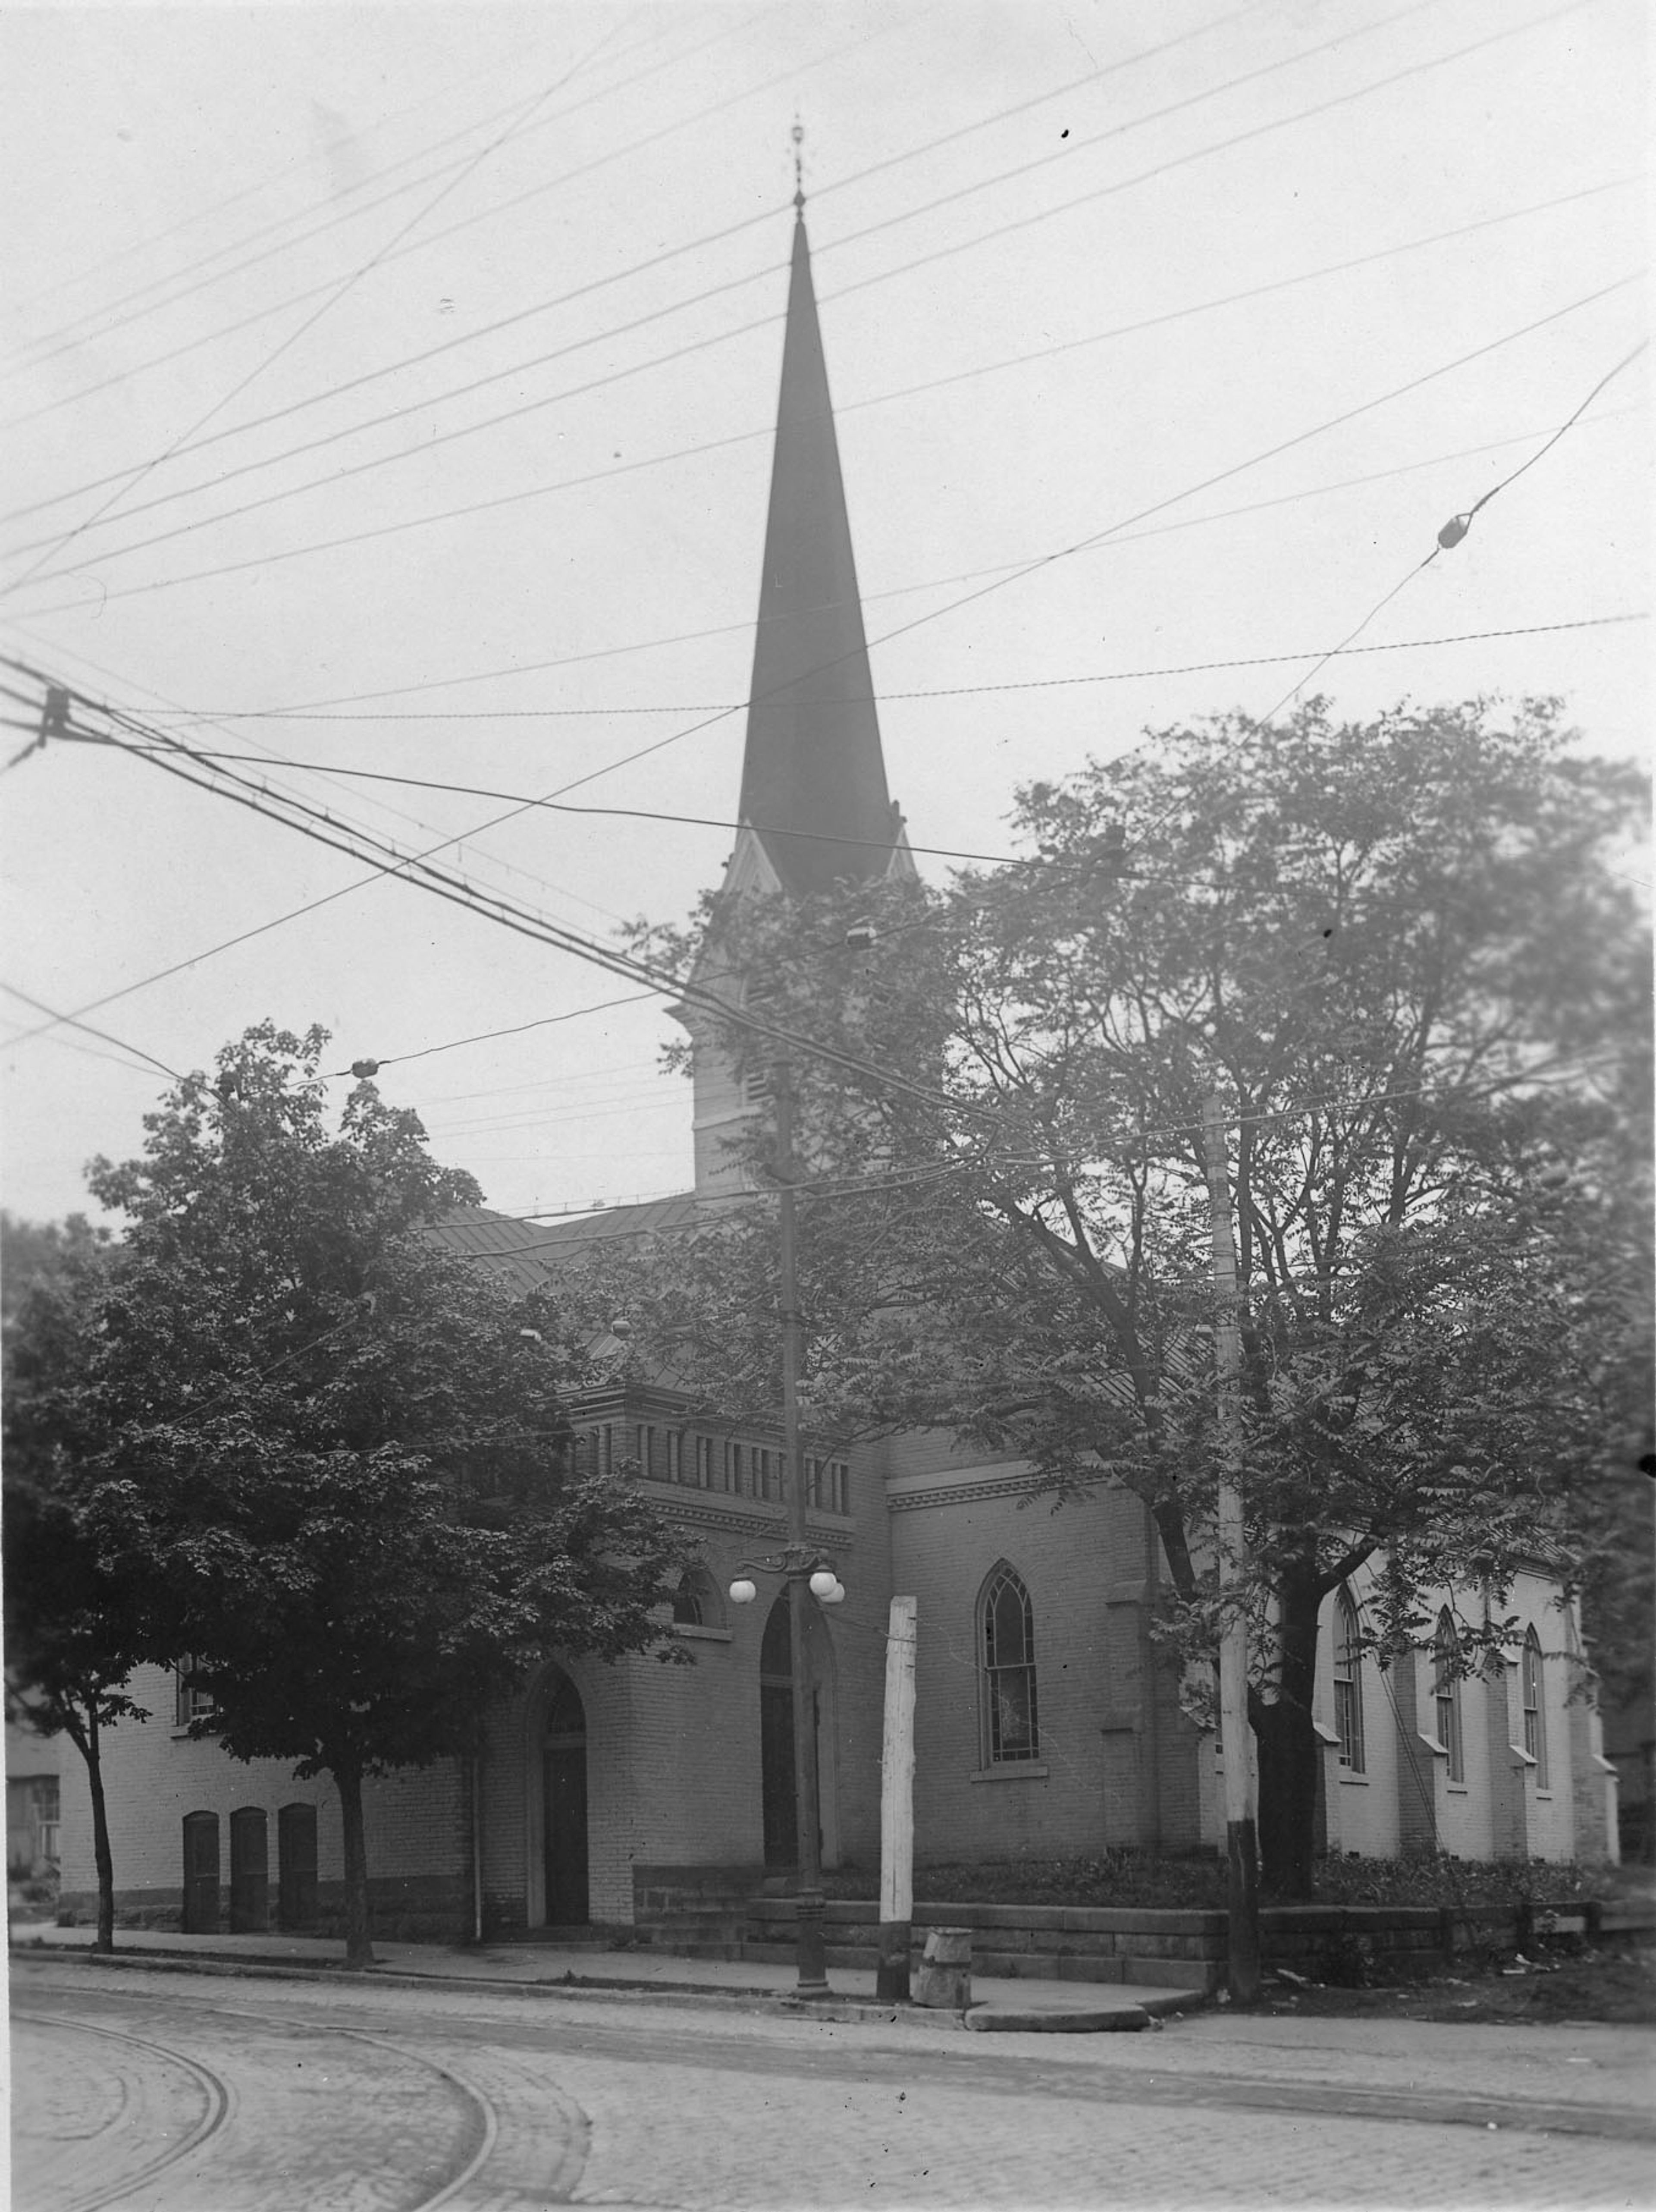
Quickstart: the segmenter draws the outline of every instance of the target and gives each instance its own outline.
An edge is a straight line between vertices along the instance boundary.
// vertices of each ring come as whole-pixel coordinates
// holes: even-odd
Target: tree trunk
[[[1313,1725],[1313,1704],[1320,1593],[1314,1583],[1287,1581],[1279,1594],[1277,1693],[1272,1701],[1253,1695],[1249,1703],[1259,1752],[1259,1842],[1263,1883],[1272,1895],[1291,1901],[1307,1901],[1312,1895],[1318,1785],[1322,1749]]]
[[[114,1908],[113,1859],[101,1769],[100,1736],[95,1711],[88,1709],[87,1734],[80,1747],[88,1768],[98,1890],[97,1921],[94,1950],[107,1953],[113,1951]]]
[[[330,1768],[339,1793],[342,1819],[346,1922],[346,1966],[351,1969],[364,1969],[374,1964],[363,1820],[361,1768],[352,1763],[341,1763]]]

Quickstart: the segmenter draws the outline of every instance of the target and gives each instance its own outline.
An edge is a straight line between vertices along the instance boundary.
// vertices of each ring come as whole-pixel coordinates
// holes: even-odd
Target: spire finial
[[[804,136],[803,125],[796,114],[791,132],[794,151],[794,161],[796,185],[794,204],[797,212],[802,216],[805,203],[803,186],[802,143]]]

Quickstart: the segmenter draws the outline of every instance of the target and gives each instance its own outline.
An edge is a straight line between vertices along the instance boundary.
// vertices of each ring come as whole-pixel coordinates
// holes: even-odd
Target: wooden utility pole
[[[799,1887],[795,1900],[797,1995],[814,1996],[828,1995],[823,1926],[815,1694],[809,1663],[808,1626],[810,1559],[798,1404],[802,1334],[797,1293],[796,1218],[792,1145],[792,1103],[788,1070],[779,1065],[775,1074],[776,1171],[780,1179],[779,1226],[784,1479],[789,1533],[788,1583]]]
[[[1240,1596],[1223,1616],[1220,1657],[1220,1716],[1223,1747],[1227,1860],[1227,1987],[1234,2002],[1254,2002],[1261,1993],[1257,1832],[1254,1809],[1252,1736],[1248,1717],[1248,1640],[1245,1596]],[[1221,1595],[1238,1589],[1244,1578],[1245,1535],[1240,1491],[1239,1340],[1237,1316],[1237,1267],[1221,1101],[1215,1095],[1205,1102],[1204,1124],[1215,1303],[1215,1346],[1221,1468],[1215,1513]]]
[[[906,2002],[910,1996],[912,1909],[914,1731],[917,1616],[917,1599],[910,1595],[891,1599],[886,1651],[882,1761],[880,1889],[876,1996],[881,2002]]]

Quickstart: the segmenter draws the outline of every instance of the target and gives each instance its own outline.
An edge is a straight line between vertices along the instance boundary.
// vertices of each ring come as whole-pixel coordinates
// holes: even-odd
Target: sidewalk
[[[803,2011],[837,2020],[903,2018],[927,2027],[1055,2033],[1132,2032],[1164,2014],[1201,2003],[1197,1991],[1128,1984],[973,1977],[973,2003],[964,2014],[882,2004],[875,1997],[873,1970],[832,1968],[829,1999],[800,1999],[792,1965],[685,1958],[653,1949],[621,1952],[557,1948],[536,1943],[460,1946],[376,1942],[372,1979],[417,1979],[569,1995],[653,1995],[667,2001]],[[344,1967],[344,1941],[274,1934],[188,1936],[166,1931],[117,1929],[115,1959],[268,1972],[333,1972]],[[92,1929],[23,1923],[11,1929],[11,1952],[91,1954]]]

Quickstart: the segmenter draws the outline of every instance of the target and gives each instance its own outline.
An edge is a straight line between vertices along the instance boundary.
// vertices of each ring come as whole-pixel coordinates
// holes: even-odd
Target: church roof
[[[900,828],[887,788],[801,204],[795,234],[779,404],[740,808],[741,818],[758,833],[782,888],[799,896],[823,891],[841,877],[866,881],[886,873]]]
[[[619,1237],[645,1236],[663,1230],[685,1230],[698,1218],[693,1195],[685,1194],[581,1213],[549,1221],[526,1221],[478,1206],[461,1206],[450,1208],[425,1231],[431,1242],[479,1264],[507,1288],[524,1292],[556,1283],[563,1263],[583,1248]]]

